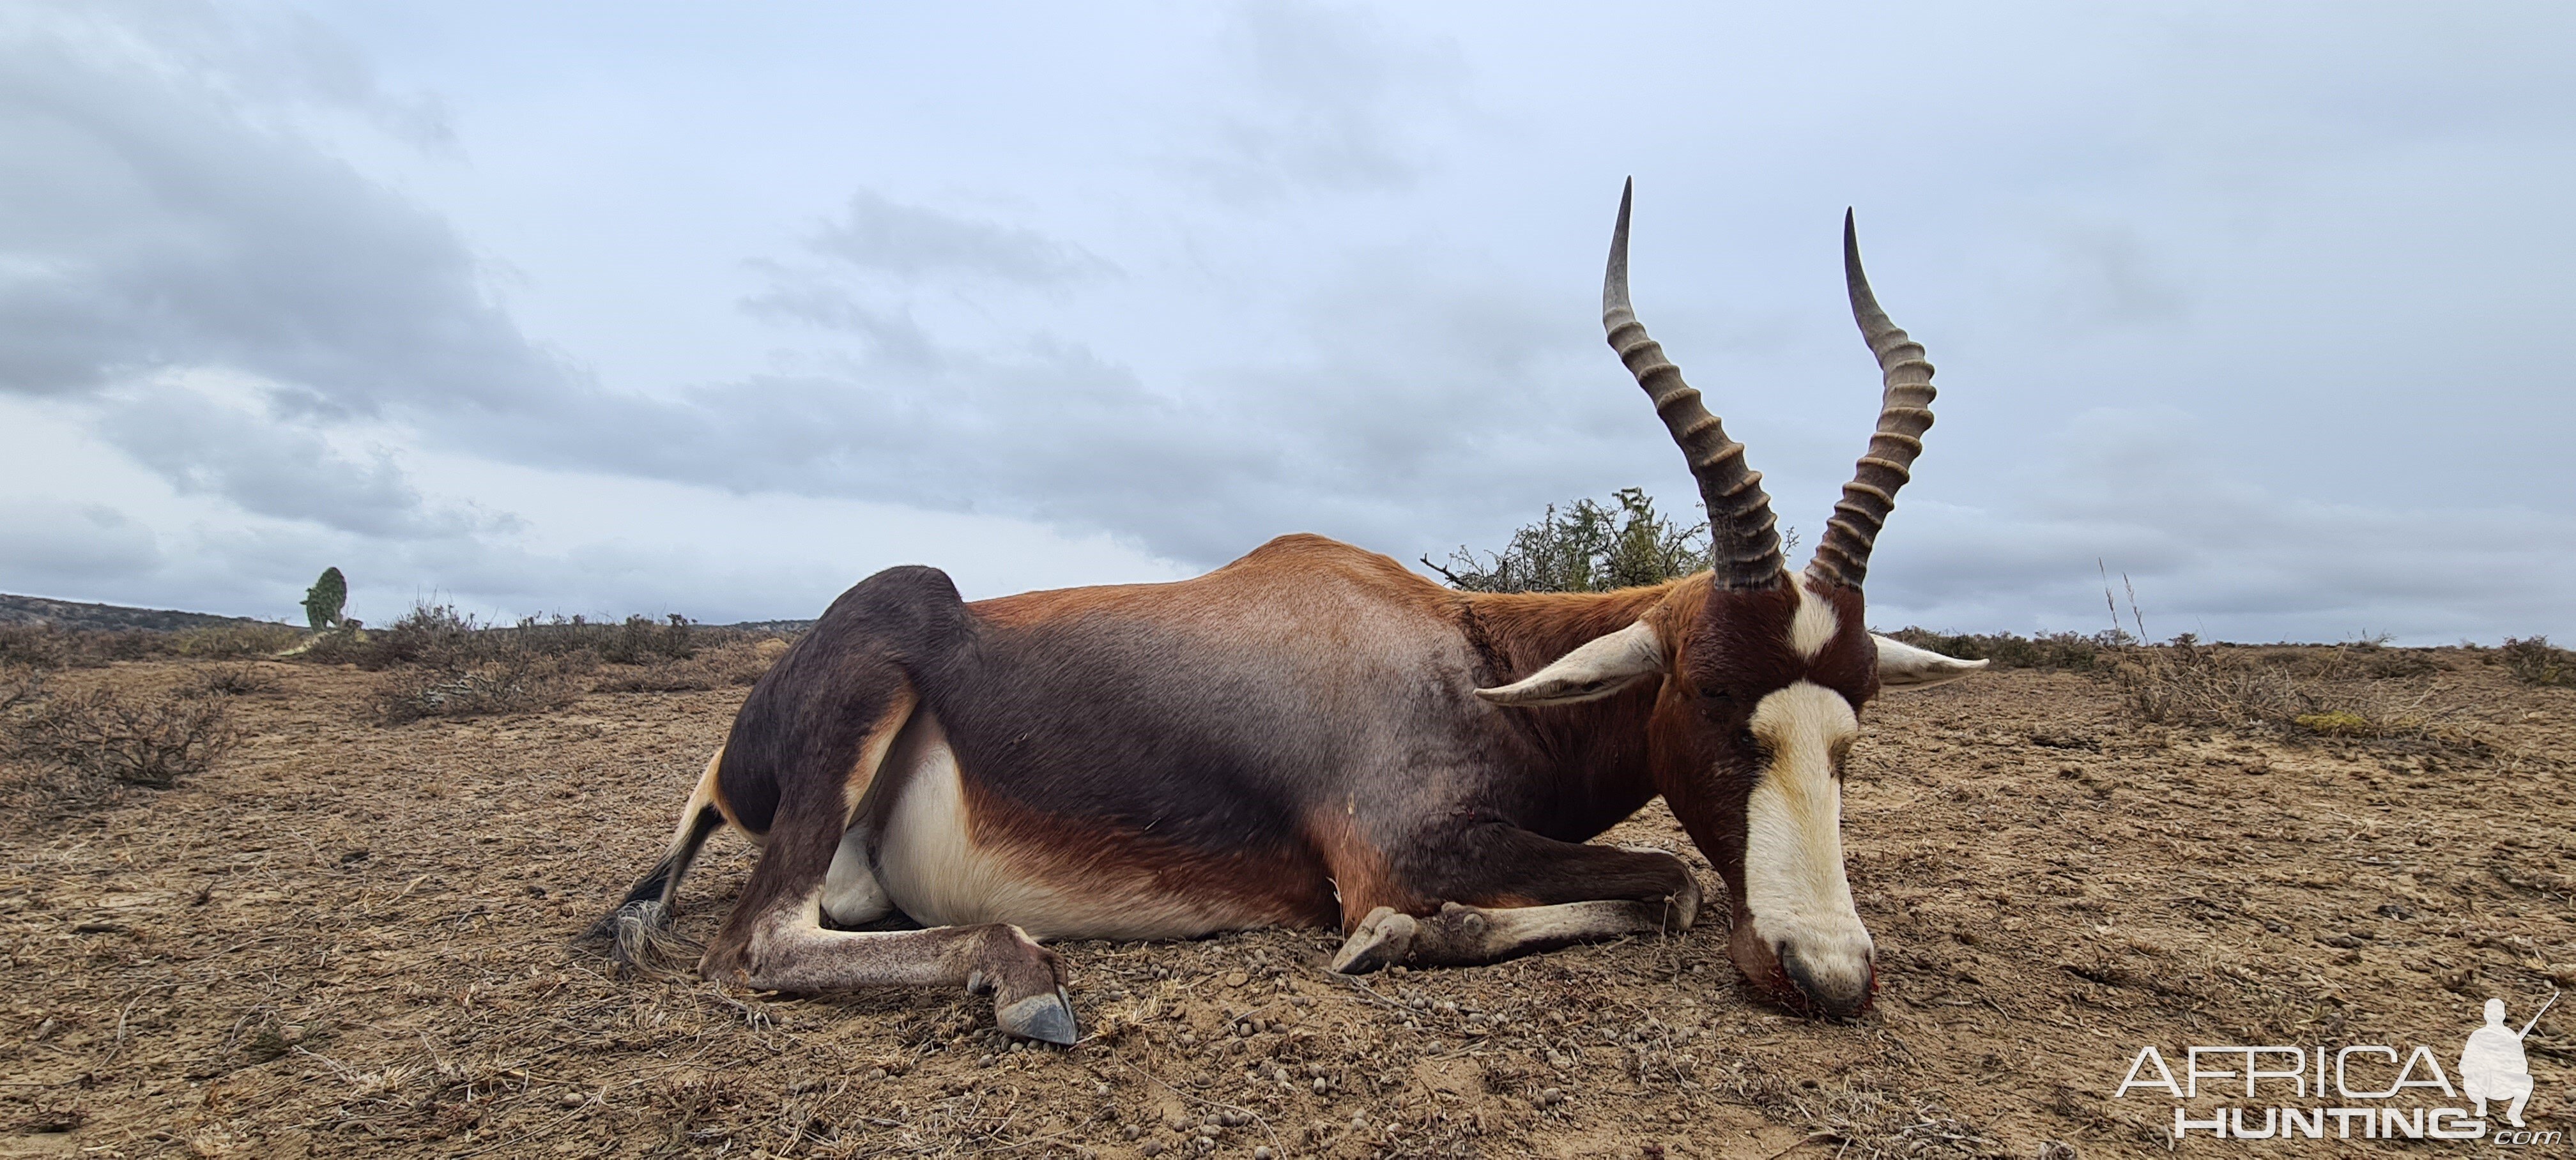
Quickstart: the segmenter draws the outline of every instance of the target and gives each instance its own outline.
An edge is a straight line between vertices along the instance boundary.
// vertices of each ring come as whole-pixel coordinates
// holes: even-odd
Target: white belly
[[[887,759],[898,795],[878,839],[876,879],[897,907],[925,925],[1010,923],[1041,939],[1096,938],[1129,939],[1185,938],[1264,924],[1263,917],[1223,900],[1194,898],[1155,887],[1149,874],[1116,864],[1114,848],[1082,865],[1047,851],[985,848],[977,844],[957,760],[935,718],[924,708]]]

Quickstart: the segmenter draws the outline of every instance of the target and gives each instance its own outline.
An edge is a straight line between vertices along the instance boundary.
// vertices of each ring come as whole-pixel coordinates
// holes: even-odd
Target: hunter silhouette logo
[[[2178,1141],[2200,1132],[2219,1139],[2481,1139],[2504,1145],[2563,1144],[2560,1130],[2530,1131],[2523,1116],[2536,1085],[2528,1064],[2524,1041],[2560,997],[2554,992],[2518,1030],[2507,1022],[2507,1004],[2494,997],[2484,1003],[2485,1022],[2468,1033],[2453,1073],[2445,1073],[2433,1047],[2356,1044],[2338,1047],[2277,1045],[2191,1046],[2181,1049],[2179,1075],[2155,1044],[2140,1048],[2112,1098],[2130,1098],[2136,1090],[2159,1091],[2174,1100],[2172,1135]],[[2184,1104],[2210,1096],[2229,1102],[2197,1114]],[[2501,1104],[2499,1122],[2489,1121],[2489,1103]]]
[[[2506,1006],[2500,998],[2489,998],[2484,1005],[2486,1024],[2471,1033],[2464,1046],[2459,1065],[2462,1092],[2475,1103],[2475,1115],[2485,1118],[2489,1100],[2510,1101],[2505,1113],[2506,1121],[2518,1129],[2525,1125],[2521,1114],[2534,1088],[2533,1077],[2529,1074],[2523,1041],[2557,998],[2556,992],[2518,1032],[2505,1026]]]

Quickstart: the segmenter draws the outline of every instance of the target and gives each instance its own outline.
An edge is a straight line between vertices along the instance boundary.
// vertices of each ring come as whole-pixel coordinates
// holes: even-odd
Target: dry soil
[[[1621,1156],[2118,1155],[2166,1152],[2174,1101],[2160,1093],[2110,1095],[2144,1044],[2426,1044],[2448,1068],[2487,996],[2503,997],[2517,1022],[2576,974],[2569,798],[2576,691],[2519,686],[2474,654],[2445,650],[2411,682],[2448,717],[2443,740],[2390,742],[2217,733],[2136,724],[2110,684],[2084,675],[2003,672],[1876,706],[1847,791],[1845,835],[1857,904],[1880,946],[1882,991],[1874,1012],[1846,1024],[1794,1018],[1747,999],[1726,962],[1722,929],[1573,949],[1484,968],[1340,978],[1322,969],[1336,938],[1321,931],[1261,931],[1184,944],[1065,944],[1087,1038],[1072,1050],[1026,1049],[996,1039],[986,1000],[899,990],[825,998],[727,993],[687,976],[621,979],[571,941],[651,859],[742,691],[594,694],[557,713],[385,727],[365,719],[370,673],[273,663],[279,690],[234,701],[248,741],[213,772],[78,816],[0,831],[0,1156],[1255,1156]],[[2576,1001],[2562,1002],[2531,1037],[2532,1127],[2576,1134]],[[721,835],[682,897],[682,933],[705,936],[750,865],[745,844]],[[173,687],[193,678],[185,663],[139,662],[60,675],[55,686]],[[1605,838],[1681,851],[1720,890],[1668,814],[1656,806]],[[2202,1156],[2281,1147],[2187,1141]],[[2293,1151],[2392,1147],[2332,1141]]]

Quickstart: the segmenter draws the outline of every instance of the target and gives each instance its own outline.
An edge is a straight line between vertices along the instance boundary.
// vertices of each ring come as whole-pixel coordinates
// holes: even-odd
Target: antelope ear
[[[1576,703],[1606,697],[1648,677],[1660,675],[1665,669],[1664,650],[1654,629],[1642,619],[1624,629],[1591,640],[1524,679],[1499,687],[1475,690],[1475,695],[1489,703],[1508,706],[1538,706]]]
[[[1906,644],[1883,636],[1872,634],[1878,653],[1878,675],[1883,689],[1906,690],[1926,688],[1958,679],[1988,667],[1988,660],[1961,660]]]

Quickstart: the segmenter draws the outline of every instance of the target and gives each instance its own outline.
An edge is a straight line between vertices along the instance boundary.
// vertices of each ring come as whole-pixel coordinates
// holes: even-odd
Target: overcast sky
[[[968,594],[1196,574],[1285,531],[1318,531],[1403,558],[1499,543],[1546,505],[1641,484],[1676,508],[1695,498],[1677,451],[1600,336],[1597,281],[1621,179],[1635,174],[1638,309],[1764,472],[1783,521],[1813,537],[1870,429],[1879,381],[1841,297],[1837,228],[1852,205],[1880,299],[1939,364],[1939,423],[1872,561],[1870,601],[1878,625],[2024,631],[2107,627],[2101,571],[2131,579],[2149,633],[2243,639],[2576,637],[2571,281],[2576,175],[2576,9],[2563,5],[1605,6],[122,4],[0,6],[0,591],[280,618],[326,564],[349,573],[353,613],[381,624],[425,596],[490,614],[678,612],[709,621],[812,616],[848,583],[899,562],[944,566]]]

